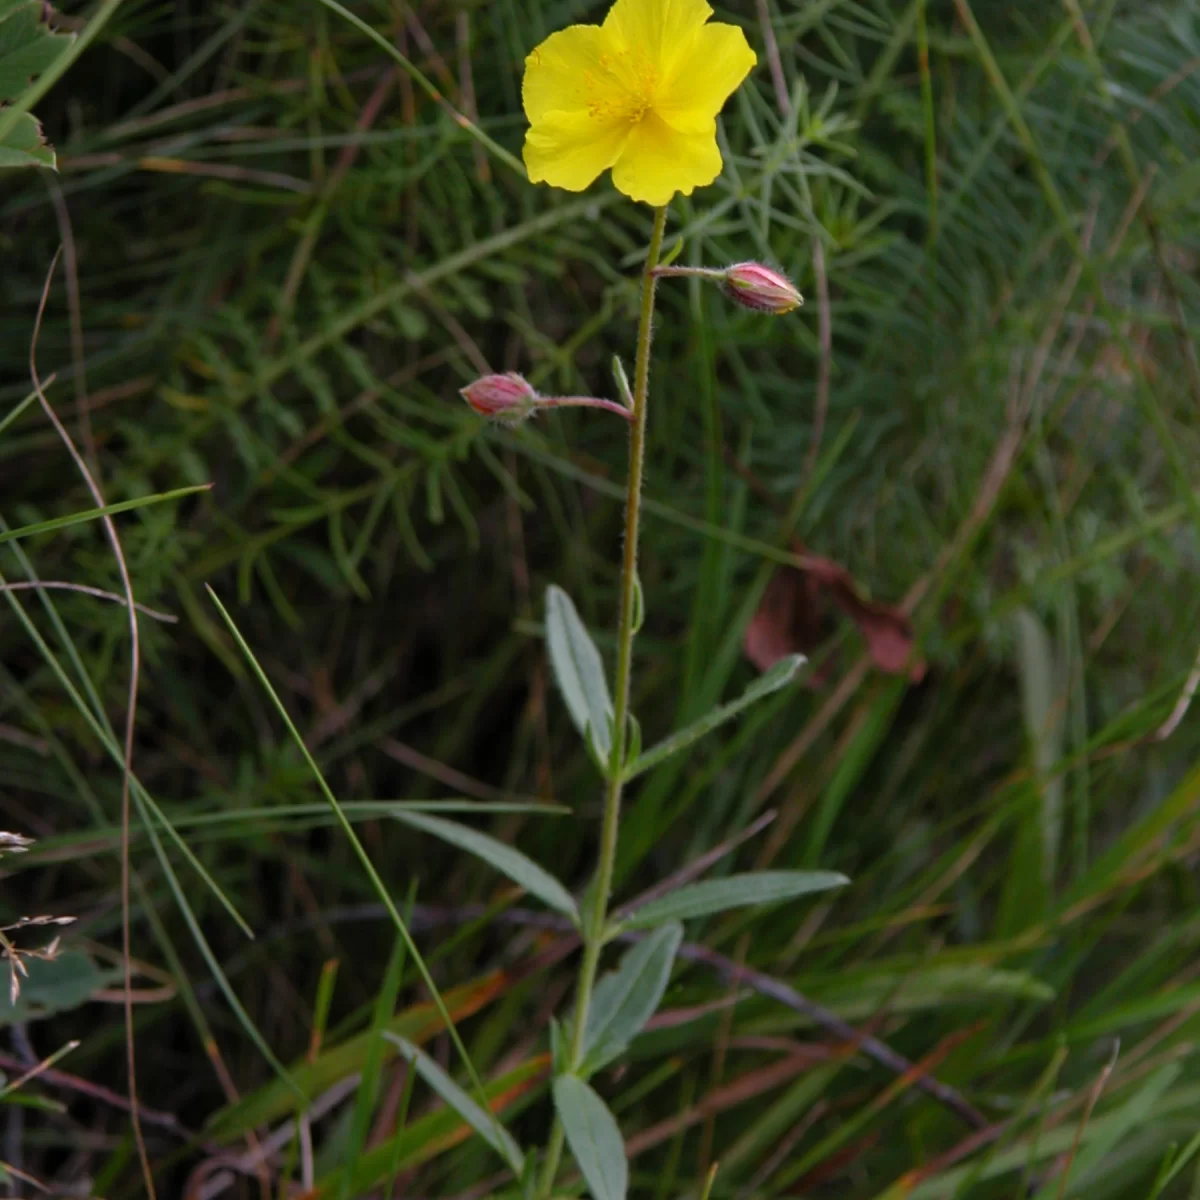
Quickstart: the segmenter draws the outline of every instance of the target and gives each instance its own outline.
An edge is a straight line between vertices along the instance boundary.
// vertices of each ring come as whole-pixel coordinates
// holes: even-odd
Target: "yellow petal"
[[[660,89],[654,107],[661,117],[677,129],[703,129],[710,123],[756,63],[757,59],[740,27],[717,23],[705,26],[697,31],[673,66],[672,73]]]
[[[630,53],[643,55],[656,70],[660,79],[670,73],[676,58],[713,13],[706,0],[617,0],[605,18],[603,29],[621,42]]]
[[[628,108],[629,79],[624,78],[624,57],[607,32],[595,25],[575,25],[554,33],[526,57],[522,93],[524,109],[532,124],[555,112],[614,112]]]
[[[677,191],[689,195],[695,187],[712,183],[721,171],[722,161],[715,137],[715,120],[710,120],[707,130],[682,132],[673,128],[654,113],[648,113],[635,127],[613,169],[613,184],[624,194],[635,200],[657,206],[666,205]]]
[[[630,137],[632,127],[627,120],[600,120],[584,112],[552,112],[527,130],[523,151],[524,160],[531,182],[542,182],[571,191],[582,191],[617,161]]]

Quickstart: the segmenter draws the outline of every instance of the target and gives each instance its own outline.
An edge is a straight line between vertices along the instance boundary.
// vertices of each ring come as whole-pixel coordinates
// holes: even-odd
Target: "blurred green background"
[[[716,869],[815,866],[846,872],[852,885],[815,901],[688,925],[689,940],[746,963],[822,1006],[817,1018],[694,963],[677,968],[660,1025],[637,1041],[629,1067],[597,1078],[629,1143],[635,1196],[693,1196],[716,1161],[715,1197],[1196,1197],[1200,1123],[1196,716],[1160,736],[1200,650],[1196,476],[1200,382],[1191,335],[1200,298],[1200,2],[1121,0],[737,0],[717,16],[743,25],[761,61],[722,116],[723,176],[670,211],[684,264],[762,259],[792,274],[808,303],[789,319],[764,320],[685,280],[660,289],[641,571],[649,613],[638,647],[633,699],[649,743],[755,678],[742,646],[752,619],[813,657],[808,677],[635,786],[622,833],[618,899],[626,900],[774,809],[778,816]],[[36,355],[49,395],[115,504],[208,482],[212,490],[136,508],[117,519],[138,600],[179,620],[144,619],[135,770],[163,816],[133,821],[135,1014],[147,1140],[164,1195],[281,1195],[305,1170],[284,1102],[251,1118],[233,1106],[309,1055],[328,1109],[310,1128],[321,1195],[338,1195],[337,1167],[365,1139],[353,1195],[484,1196],[503,1186],[496,1159],[396,1065],[336,1056],[384,1008],[428,999],[298,752],[204,591],[220,594],[299,727],[448,990],[480,1073],[509,1085],[505,1120],[524,1145],[545,1135],[547,1019],[570,999],[561,938],[501,915],[521,898],[494,872],[363,802],[468,799],[563,805],[570,813],[510,812],[472,820],[582,888],[594,858],[600,790],[549,679],[540,635],[544,586],[566,587],[607,653],[614,621],[626,430],[604,413],[554,412],[515,431],[484,425],[456,391],[485,370],[520,370],[545,391],[611,394],[610,357],[632,359],[637,269],[650,214],[599,183],[582,198],[531,186],[479,146],[353,23],[304,0],[127,0],[39,108],[60,172],[6,172],[0,197],[0,516],[10,529],[86,512],[94,501],[37,404],[28,404],[30,340],[47,267],[64,244]],[[73,914],[68,965],[0,1014],[6,1074],[81,1039],[53,1073],[0,1098],[0,1159],[63,1195],[142,1195],[126,1112],[119,974],[121,774],[93,727],[103,712],[119,739],[128,678],[127,618],[121,605],[67,591],[7,591],[0,621],[0,825],[39,839],[34,851],[5,859],[4,912]],[[604,14],[581,0],[348,3],[505,148],[520,150],[523,55],[555,28]],[[2,578],[122,587],[100,524],[90,520],[0,543]],[[871,1034],[957,1091],[974,1124],[863,1049]],[[925,672],[880,671],[863,630],[904,635],[908,614]],[[859,595],[777,572],[798,560],[797,544],[848,569]],[[260,1180],[244,1131],[275,1152]],[[83,29],[92,8],[63,3],[60,25]],[[248,941],[217,893],[258,933]]]

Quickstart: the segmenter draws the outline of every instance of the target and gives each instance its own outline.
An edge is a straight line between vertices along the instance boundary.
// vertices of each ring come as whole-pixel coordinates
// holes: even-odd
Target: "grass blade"
[[[231,616],[212,588],[208,586],[208,592],[257,679],[268,695],[313,774],[375,890],[407,948],[463,1061],[477,1094],[486,1101],[482,1081],[477,1073],[445,1002],[399,911],[347,816],[333,793],[286,709]],[[499,1126],[493,1116],[492,1120],[498,1132]]]
[[[210,490],[212,484],[200,484],[176,489],[166,492],[120,502],[0,532],[0,544],[22,538],[26,538],[109,516],[139,509]]]

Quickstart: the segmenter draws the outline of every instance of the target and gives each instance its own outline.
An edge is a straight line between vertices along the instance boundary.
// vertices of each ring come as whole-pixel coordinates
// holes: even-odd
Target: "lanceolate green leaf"
[[[567,593],[552,584],[546,591],[546,639],[554,674],[573,722],[583,737],[590,738],[602,762],[607,763],[611,748],[610,720],[613,711],[601,656]]]
[[[442,818],[408,812],[395,812],[395,819],[414,828],[433,835],[474,855],[498,870],[551,908],[578,921],[578,912],[574,899],[561,883],[526,855],[488,835]]]
[[[553,1088],[555,1106],[563,1126],[567,1141],[594,1200],[624,1200],[628,1187],[628,1165],[623,1142],[615,1118],[599,1096],[583,1081],[571,1074],[556,1078]]]
[[[806,660],[803,655],[792,655],[780,661],[747,688],[739,698],[726,705],[715,708],[692,724],[670,736],[634,759],[625,770],[625,779],[629,780],[651,769],[727,722],[751,705],[786,686],[793,681]]]
[[[735,875],[722,879],[708,880],[685,886],[634,911],[621,925],[628,928],[652,928],[670,920],[688,920],[736,908],[771,904],[845,885],[850,881],[840,873],[824,871],[765,871]]]
[[[524,1164],[524,1156],[514,1139],[498,1122],[493,1114],[487,1112],[474,1100],[429,1056],[414,1044],[397,1035],[389,1033],[384,1035],[395,1044],[401,1053],[415,1068],[421,1076],[438,1094],[505,1162],[519,1179],[522,1173]]]
[[[618,969],[599,980],[594,991],[585,1029],[583,1073],[590,1073],[621,1055],[658,1008],[670,977],[671,968],[682,937],[682,927],[677,921],[662,926],[626,952]]]

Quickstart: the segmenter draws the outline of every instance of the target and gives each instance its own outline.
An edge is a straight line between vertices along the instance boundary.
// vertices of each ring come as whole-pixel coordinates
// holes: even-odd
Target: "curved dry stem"
[[[124,1009],[131,1122],[148,1195],[155,1200],[156,1193],[141,1124],[137,1099],[132,993],[130,898],[130,801],[133,745],[140,666],[140,647],[136,603],[126,562],[111,514],[101,518],[120,572],[130,631],[130,672],[124,735],[121,808],[121,884]],[[73,460],[98,509],[106,507],[106,501],[91,471],[46,397],[37,372],[36,349],[52,280],[61,252],[61,247],[51,263],[41,295],[30,345],[29,364],[31,379],[42,408]]]
[[[94,472],[99,472],[99,458],[91,422],[87,391],[86,368],[83,340],[82,309],[78,275],[78,262],[70,215],[63,192],[57,181],[52,180],[48,185],[59,229],[66,279],[70,323],[71,345],[77,414],[80,435],[87,461]]]
[[[26,581],[5,582],[0,585],[0,593],[6,592],[32,590],[68,590],[121,604],[128,605],[126,596],[99,588],[67,581],[55,581],[30,580]],[[178,616],[151,608],[139,602],[135,602],[135,609],[152,619],[167,623],[178,623]]]

